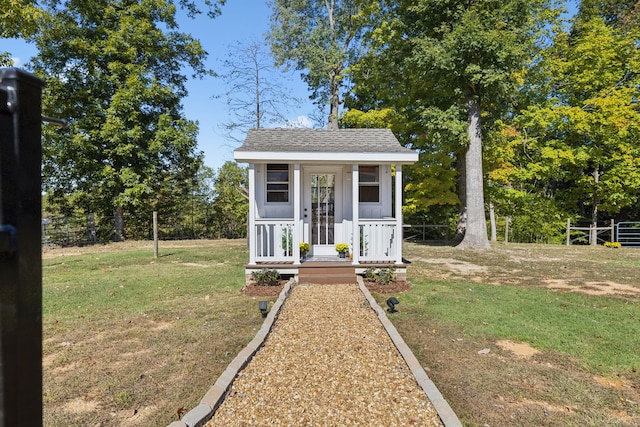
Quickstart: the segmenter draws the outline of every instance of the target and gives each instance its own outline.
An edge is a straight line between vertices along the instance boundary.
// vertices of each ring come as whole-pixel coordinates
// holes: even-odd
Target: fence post
[[[505,244],[509,243],[508,242],[509,237],[509,225],[511,221],[511,219],[508,215],[505,219]]]
[[[571,221],[569,217],[567,220],[566,238],[566,245],[569,246],[570,244],[570,237]]]
[[[158,247],[158,226],[157,215],[157,211],[153,211],[153,226],[154,246],[154,258],[158,258],[159,254]]]
[[[0,68],[0,272],[0,376],[0,426],[42,426],[42,266],[41,241],[42,237],[41,200],[41,96],[43,81],[17,68]]]
[[[615,232],[615,221],[612,217],[611,222],[611,242],[615,242],[616,241]]]

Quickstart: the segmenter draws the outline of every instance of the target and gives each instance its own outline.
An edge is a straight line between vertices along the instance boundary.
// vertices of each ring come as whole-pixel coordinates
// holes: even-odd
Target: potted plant
[[[342,243],[338,243],[335,247],[335,248],[338,253],[340,258],[345,258],[346,256],[349,252],[349,248],[348,244]]]
[[[307,254],[310,250],[310,244],[306,242],[301,242],[300,245],[300,253],[303,258],[305,258]]]

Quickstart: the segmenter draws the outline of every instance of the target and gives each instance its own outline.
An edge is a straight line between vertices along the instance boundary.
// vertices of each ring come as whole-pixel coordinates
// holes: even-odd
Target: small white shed
[[[249,185],[249,259],[247,270],[276,263],[282,271],[288,265],[294,268],[302,263],[337,258],[336,244],[343,243],[349,246],[349,261],[355,266],[363,264],[387,264],[402,265],[402,195],[403,189],[402,166],[418,161],[418,153],[401,146],[389,129],[278,129],[250,129],[244,143],[233,152],[236,162],[248,163]],[[310,251],[304,259],[299,247],[302,242],[309,243]]]

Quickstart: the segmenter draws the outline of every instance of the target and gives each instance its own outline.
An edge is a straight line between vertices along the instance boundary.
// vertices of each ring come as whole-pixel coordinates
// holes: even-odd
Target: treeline
[[[246,168],[242,168],[234,162],[226,162],[217,172],[204,166],[198,174],[193,187],[175,199],[173,203],[158,207],[158,232],[160,240],[197,239],[244,238],[247,234],[247,221],[248,205],[246,196],[247,180]],[[79,245],[103,243],[119,239],[119,232],[116,228],[116,218],[112,215],[101,213],[88,213],[71,205],[49,204],[50,197],[45,195],[43,199],[43,221],[42,236],[44,245]],[[153,205],[140,205],[137,209],[124,212],[122,234],[123,239],[153,239]]]
[[[522,241],[561,242],[567,218],[571,223],[640,220],[640,0],[583,0],[566,20],[566,2],[551,0],[479,0],[471,2],[428,0],[273,1],[269,41],[275,64],[300,70],[318,106],[328,110],[328,127],[390,127],[405,146],[420,151],[419,163],[406,168],[405,216],[408,222],[419,224],[447,224],[470,247],[486,247],[487,212],[502,220],[509,216],[513,235]],[[243,168],[227,165],[215,173],[203,167],[202,153],[197,149],[197,124],[185,117],[181,103],[185,95],[185,71],[200,77],[212,73],[203,66],[206,53],[198,40],[180,30],[175,19],[178,6],[190,15],[205,12],[215,18],[223,1],[167,1],[154,2],[97,0],[47,1],[10,2],[0,21],[0,37],[21,37],[34,43],[39,53],[28,67],[46,81],[43,102],[44,115],[67,118],[70,127],[60,130],[45,127],[43,134],[43,172],[48,214],[63,215],[88,214],[114,218],[115,239],[137,234],[147,226],[126,218],[150,218],[153,211],[177,219],[189,213],[222,238],[246,234],[245,183],[234,178]],[[217,188],[227,180],[232,183],[224,193]],[[0,54],[0,63],[8,64],[11,56]]]

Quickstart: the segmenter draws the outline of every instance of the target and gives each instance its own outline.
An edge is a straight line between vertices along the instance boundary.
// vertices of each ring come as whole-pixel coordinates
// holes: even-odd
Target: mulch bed
[[[262,286],[252,282],[244,286],[241,291],[242,294],[247,296],[262,297],[277,297],[280,293],[287,282],[287,280],[280,280],[277,286]],[[405,281],[395,281],[385,285],[381,285],[373,281],[370,281],[365,279],[364,282],[368,290],[373,293],[386,294],[399,293],[407,291],[411,289],[411,285]]]

